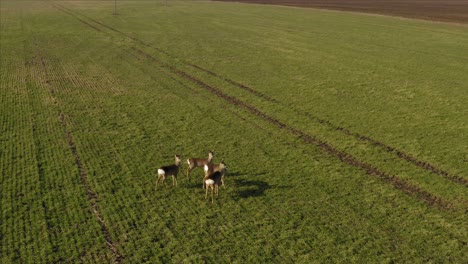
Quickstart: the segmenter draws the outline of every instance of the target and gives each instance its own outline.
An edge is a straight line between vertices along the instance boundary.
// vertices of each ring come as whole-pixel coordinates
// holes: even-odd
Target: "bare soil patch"
[[[437,21],[461,23],[468,24],[468,1],[464,0],[233,0],[231,1],[238,2],[277,5],[330,9],[335,10],[361,12],[421,19]],[[216,0],[228,2],[231,0]]]

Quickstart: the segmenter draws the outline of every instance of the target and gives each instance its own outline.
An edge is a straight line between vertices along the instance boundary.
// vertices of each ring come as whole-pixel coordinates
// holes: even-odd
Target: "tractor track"
[[[192,67],[207,73],[213,76],[231,84],[249,92],[254,95],[267,101],[275,103],[279,103],[280,102],[275,99],[270,97],[250,87],[240,83],[232,80],[226,77],[221,76],[209,70],[197,65],[190,63],[186,62],[185,64],[186,64]]]
[[[93,29],[99,32],[102,32],[102,30],[98,28],[93,25],[82,19],[76,15],[71,11],[70,10],[63,7],[59,5],[53,3],[52,5],[56,8],[63,12],[72,16],[84,24]]]
[[[70,149],[74,157],[80,176],[81,182],[85,188],[91,207],[93,213],[96,217],[100,226],[102,232],[106,241],[106,243],[114,256],[114,263],[122,263],[123,257],[119,252],[116,245],[113,241],[108,228],[100,211],[99,207],[97,203],[98,197],[97,193],[93,191],[92,187],[89,184],[87,174],[80,156],[79,155],[74,141],[71,133],[67,126],[65,118],[65,115],[62,111],[59,116],[60,123],[61,123],[64,129]]]
[[[107,245],[114,257],[114,263],[122,263],[123,257],[119,252],[115,242],[113,241],[108,228],[100,211],[98,203],[98,194],[93,190],[88,181],[88,177],[81,158],[78,153],[71,131],[67,128],[66,117],[64,113],[60,111],[59,120],[64,130],[68,144],[77,166],[81,182],[86,191],[88,200],[91,206],[92,212],[95,216],[99,224]],[[41,69],[43,73],[47,78],[53,75],[46,64],[42,52],[39,50],[35,59],[38,65]],[[55,98],[56,88],[50,84],[49,80],[44,80],[44,88],[47,88],[51,97]]]
[[[352,136],[358,140],[364,142],[368,142],[375,146],[379,147],[385,151],[389,153],[393,153],[399,158],[404,160],[418,167],[445,178],[455,183],[463,185],[468,187],[468,179],[458,175],[449,172],[433,165],[428,162],[420,160],[409,154],[389,145],[377,140],[359,133],[351,131],[349,129],[335,125],[329,121],[313,116],[305,112],[301,114],[306,116],[310,119],[327,126],[332,129],[340,132],[348,136]]]
[[[349,129],[336,125],[329,121],[298,110],[260,92],[248,86],[228,78],[195,64],[185,61],[182,62],[191,67],[211,75],[267,101],[285,106],[293,110],[296,114],[305,116],[311,120],[323,125],[327,126],[331,129],[352,137],[362,142],[367,142],[375,146],[380,148],[388,153],[394,154],[395,156],[412,164],[415,166],[445,178],[457,184],[461,184],[468,188],[468,179],[459,175],[453,174],[430,163],[419,159],[394,147],[372,138],[349,130]],[[175,59],[178,57],[159,48],[146,43],[139,39],[87,16],[80,14],[80,15],[101,26],[127,37],[136,42],[144,46],[149,47],[171,58]],[[76,18],[80,21],[91,27],[96,29],[96,27],[76,16],[72,10],[54,3],[53,5],[58,9]]]
[[[261,111],[254,106],[240,100],[221,91],[220,89],[210,85],[195,77],[135,47],[131,48],[159,66],[167,69],[174,74],[191,82],[233,105],[237,106],[286,131],[297,136],[306,142],[317,146],[325,152],[336,157],[346,164],[362,169],[368,174],[381,179],[406,193],[423,201],[429,205],[441,208],[448,209],[452,207],[451,203],[424,190],[402,179],[397,176],[388,174],[379,170],[370,164],[366,163],[351,155],[337,149],[332,145],[321,140],[287,124]],[[468,184],[468,180],[459,176],[451,174],[426,162],[418,160],[410,155],[386,144],[368,137],[353,132],[345,128],[334,125],[330,122],[310,115],[306,115],[310,118],[320,123],[328,126],[347,135],[353,136],[362,141],[369,142],[374,145],[382,148],[388,152],[396,154],[399,157],[419,167],[444,177],[454,182],[466,185]],[[194,64],[185,62],[186,65],[193,67],[225,81],[229,83],[252,93],[268,101],[278,103],[278,101],[263,94],[249,87],[219,75]],[[80,15],[101,26],[127,37],[135,42],[144,46],[152,48],[172,58],[177,57],[159,48],[152,46],[137,38],[89,17],[80,14]],[[52,5],[62,11],[67,10],[67,14],[72,13],[72,10],[62,7],[57,7],[57,3]]]

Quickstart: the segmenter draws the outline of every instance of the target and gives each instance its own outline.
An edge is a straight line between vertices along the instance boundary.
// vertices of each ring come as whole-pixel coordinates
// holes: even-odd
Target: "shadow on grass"
[[[264,192],[272,187],[271,185],[264,181],[258,180],[249,180],[239,179],[235,180],[235,182],[236,187],[241,187],[243,190],[238,191],[237,194],[238,197],[243,198],[256,197],[265,195]]]
[[[248,174],[240,172],[241,171],[230,171],[228,168],[226,175],[226,177],[239,177],[248,175]],[[267,174],[267,172],[263,172],[255,174],[255,176],[261,176]]]
[[[191,177],[189,181],[185,175],[183,179],[183,180],[187,187],[192,188],[201,188],[203,180],[203,176],[202,174],[192,175],[191,173]],[[226,181],[229,182],[229,178],[232,177],[234,178],[239,177],[246,176],[247,174],[237,171],[232,171],[232,172],[228,170],[226,174]],[[261,172],[263,173],[259,173],[255,174],[255,176],[259,176],[267,174],[267,172]]]
[[[184,182],[185,187],[192,188],[198,188],[202,189],[203,179],[203,177],[197,177],[196,179],[192,178],[189,182],[186,178]]]

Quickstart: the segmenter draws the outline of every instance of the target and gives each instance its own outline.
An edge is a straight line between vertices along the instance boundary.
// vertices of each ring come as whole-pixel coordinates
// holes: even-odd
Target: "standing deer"
[[[187,159],[188,166],[190,166],[187,169],[187,176],[190,181],[190,172],[194,169],[198,167],[203,167],[208,164],[212,164],[211,163],[213,159],[214,155],[213,151],[209,151],[208,154],[208,159],[194,158]]]
[[[227,166],[224,161],[222,161],[218,164],[208,164],[204,166],[205,176],[206,179],[207,176],[215,172],[221,172],[222,176],[221,177],[221,185],[222,185],[224,189],[225,187],[224,181],[227,169]],[[205,187],[205,180],[204,178],[203,183],[203,190]]]
[[[180,155],[175,155],[175,164],[171,165],[163,166],[158,169],[158,179],[156,185],[156,190],[158,185],[160,181],[165,185],[165,180],[166,176],[172,176],[173,180],[173,186],[177,186],[177,176],[181,164],[181,160]]]
[[[211,189],[212,202],[213,204],[214,199],[213,197],[215,192],[218,197],[219,188],[219,184],[221,180],[222,176],[222,173],[219,171],[215,171],[217,172],[214,172],[205,177],[204,178],[204,182],[206,185],[206,190],[205,199],[207,199],[208,191],[208,189]]]

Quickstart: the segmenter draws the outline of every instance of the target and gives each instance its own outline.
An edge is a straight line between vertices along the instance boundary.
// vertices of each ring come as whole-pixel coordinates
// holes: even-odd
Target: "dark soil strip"
[[[411,155],[379,141],[364,135],[354,132],[342,127],[333,124],[329,121],[313,116],[308,113],[300,113],[319,123],[327,126],[346,135],[352,136],[356,138],[361,141],[365,141],[370,143],[381,148],[387,152],[396,154],[400,158],[405,160],[411,163],[416,166],[446,178],[452,182],[468,186],[468,179],[464,178],[464,177],[452,174],[429,163],[424,161],[419,160]]]
[[[111,237],[107,227],[98,206],[97,202],[98,198],[97,194],[93,191],[87,180],[87,175],[80,157],[78,153],[70,131],[67,128],[65,120],[65,115],[62,113],[60,113],[59,118],[60,122],[64,129],[70,149],[75,159],[76,164],[78,168],[80,178],[83,185],[87,193],[89,203],[90,202],[92,211],[96,217],[100,226],[105,239],[108,246],[114,256],[114,263],[121,263],[123,259]],[[41,53],[39,52],[38,60],[43,71],[46,76],[50,76],[47,66]],[[54,97],[55,89],[49,85],[49,91],[52,97]],[[48,84],[47,80],[45,83]]]
[[[176,58],[176,57],[169,53],[159,48],[150,45],[139,39],[128,34],[117,29],[107,25],[90,17],[80,14],[80,15],[93,22],[97,24],[110,30],[120,34],[144,46],[152,48],[158,51],[159,52],[164,54],[172,58]],[[81,21],[81,19],[76,16],[73,12],[73,11],[66,7],[61,6],[57,4],[54,4],[54,6],[58,6],[60,10],[69,14]]]
[[[100,29],[89,23],[80,18],[71,12],[60,6],[56,4],[52,4],[55,8],[68,14],[72,16],[84,24],[97,31],[102,32]]]
[[[204,68],[187,62],[186,64],[197,69],[205,72],[209,74],[225,81],[231,84],[249,92],[261,98],[271,102],[278,103],[278,101],[277,100],[257,91],[252,88],[245,85],[237,82],[225,77],[220,76],[217,74],[211,71]]]
[[[87,193],[88,199],[91,205],[92,211],[96,217],[100,226],[105,239],[108,246],[115,258],[114,261],[116,263],[122,263],[123,257],[119,252],[111,236],[97,204],[98,196],[92,189],[88,182],[87,175],[85,170],[81,159],[77,151],[71,132],[67,128],[65,120],[65,115],[61,112],[59,118],[64,129],[70,149],[75,159],[76,164],[79,171],[80,178],[83,185]]]
[[[428,192],[423,190],[417,186],[413,185],[402,179],[394,175],[390,175],[381,171],[369,164],[359,160],[351,155],[337,149],[331,145],[316,138],[296,128],[294,128],[267,114],[261,111],[255,107],[240,100],[224,93],[219,89],[209,85],[185,72],[181,71],[138,49],[133,49],[157,64],[170,70],[175,74],[194,83],[231,104],[246,110],[281,129],[297,136],[306,142],[317,146],[327,153],[336,157],[346,164],[362,169],[369,175],[379,178],[392,185],[396,188],[412,196],[416,197],[431,206],[436,206],[443,209],[450,209],[452,204]]]

